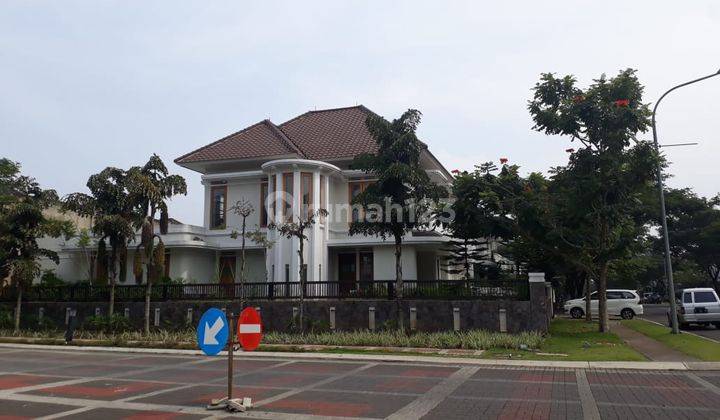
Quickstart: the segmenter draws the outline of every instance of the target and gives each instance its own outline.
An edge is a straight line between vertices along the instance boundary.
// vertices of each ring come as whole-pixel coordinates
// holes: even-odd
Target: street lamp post
[[[657,168],[657,180],[660,200],[661,216],[665,254],[665,268],[670,306],[670,321],[673,334],[679,334],[675,297],[674,284],[670,248],[669,234],[667,226],[667,219],[662,174],[662,165],[658,159]],[[652,117],[653,140],[656,151],[659,156],[660,147],[658,140],[656,126],[656,112],[659,105],[663,98],[671,92],[680,88],[686,86],[720,75],[720,69],[716,73],[712,74],[680,84],[670,89],[663,94],[654,105]]]

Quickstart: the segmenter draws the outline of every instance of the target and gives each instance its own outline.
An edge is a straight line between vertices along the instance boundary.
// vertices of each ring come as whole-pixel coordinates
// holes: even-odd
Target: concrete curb
[[[499,367],[499,366],[541,368],[546,367],[576,369],[602,369],[683,371],[688,370],[720,370],[720,362],[622,362],[600,361],[589,362],[583,361],[547,361],[480,359],[447,357],[359,354],[310,353],[298,352],[255,352],[251,353],[237,352],[237,358],[258,358],[324,360],[367,361],[382,362],[427,363],[449,365],[465,365]],[[29,350],[50,350],[72,352],[76,351],[85,352],[108,352],[159,355],[166,354],[171,355],[204,356],[199,350],[157,349],[141,348],[78,346],[67,346],[28,344],[0,343],[0,348],[24,349]],[[225,351],[220,355],[226,355]]]

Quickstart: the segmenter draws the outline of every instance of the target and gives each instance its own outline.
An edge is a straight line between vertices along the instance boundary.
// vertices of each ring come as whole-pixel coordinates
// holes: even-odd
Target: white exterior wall
[[[170,278],[175,279],[182,278],[185,283],[206,283],[217,282],[216,265],[216,257],[214,251],[194,248],[177,248],[170,250]]]
[[[377,246],[373,248],[373,274],[375,280],[391,280],[395,279],[395,257],[394,246]],[[416,252],[415,247],[404,245],[402,251],[401,259],[403,275],[403,279],[408,280],[417,280],[417,267]]]

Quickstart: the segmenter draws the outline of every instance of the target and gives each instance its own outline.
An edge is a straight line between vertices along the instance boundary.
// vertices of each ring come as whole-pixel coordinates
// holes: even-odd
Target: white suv
[[[642,315],[644,311],[643,307],[640,303],[640,298],[636,291],[621,289],[608,289],[606,293],[607,299],[607,307],[608,315],[620,316],[624,319],[631,319],[636,315]],[[578,298],[566,302],[564,306],[565,311],[570,314],[572,318],[582,318],[585,314],[585,298]],[[598,311],[598,292],[592,292],[590,306],[592,315],[597,317]]]
[[[691,288],[689,289],[683,289],[678,307],[678,321],[681,328],[686,328],[690,323],[704,325],[713,324],[720,329],[720,300],[714,289],[710,288]],[[668,323],[670,323],[670,317],[668,312]]]

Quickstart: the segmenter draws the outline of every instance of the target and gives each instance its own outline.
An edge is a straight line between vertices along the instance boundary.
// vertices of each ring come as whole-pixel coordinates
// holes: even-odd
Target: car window
[[[622,292],[624,300],[625,299],[635,299],[635,295],[633,293],[629,292]]]
[[[695,296],[695,303],[715,303],[718,301],[717,300],[713,292],[709,291],[700,291],[698,292],[694,292]]]
[[[683,296],[683,303],[692,303],[692,298],[690,293],[684,293]]]
[[[618,291],[608,291],[607,294],[607,299],[623,299],[623,293]]]

